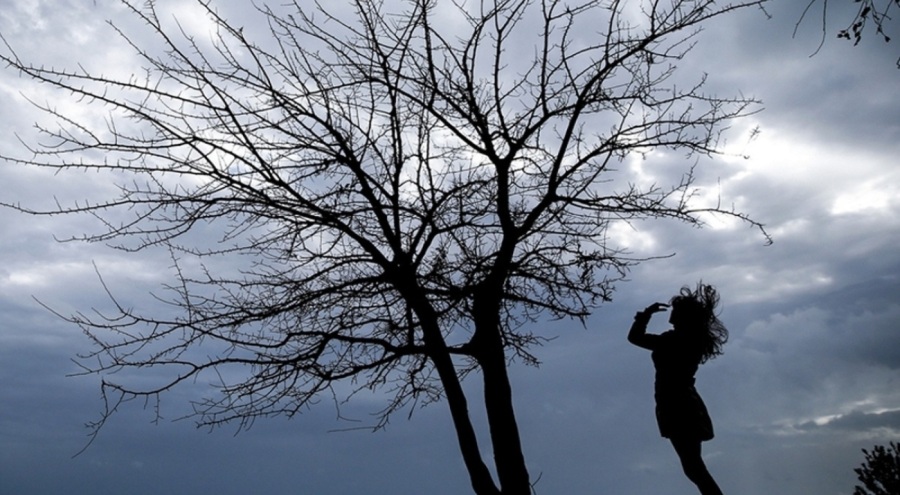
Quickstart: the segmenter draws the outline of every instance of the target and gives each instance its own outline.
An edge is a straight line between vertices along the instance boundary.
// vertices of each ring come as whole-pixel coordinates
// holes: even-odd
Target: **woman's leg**
[[[701,443],[699,440],[687,439],[670,439],[680,459],[684,472],[691,481],[699,488],[701,495],[722,495],[722,492],[708,471],[702,459],[701,452]]]

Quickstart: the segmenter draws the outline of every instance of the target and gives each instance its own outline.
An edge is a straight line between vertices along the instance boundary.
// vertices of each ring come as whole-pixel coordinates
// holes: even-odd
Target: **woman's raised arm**
[[[632,325],[628,334],[628,341],[637,346],[650,350],[654,350],[656,342],[659,336],[654,334],[646,334],[647,325],[654,313],[665,311],[669,305],[667,304],[656,302],[636,314]]]

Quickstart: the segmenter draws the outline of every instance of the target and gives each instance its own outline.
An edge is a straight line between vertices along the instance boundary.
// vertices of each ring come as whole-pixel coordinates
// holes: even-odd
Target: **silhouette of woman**
[[[702,460],[701,443],[714,437],[713,426],[705,405],[694,387],[694,376],[700,364],[720,354],[723,344],[727,341],[728,331],[714,313],[720,297],[714,287],[700,283],[694,291],[685,286],[668,304],[658,302],[637,313],[628,335],[629,342],[652,352],[651,356],[656,370],[655,385],[656,416],[661,435],[670,440],[681,462],[685,474],[699,488],[701,495],[723,495],[721,491]],[[669,322],[673,329],[658,335],[646,333],[647,324],[654,313],[664,311],[671,306]]]

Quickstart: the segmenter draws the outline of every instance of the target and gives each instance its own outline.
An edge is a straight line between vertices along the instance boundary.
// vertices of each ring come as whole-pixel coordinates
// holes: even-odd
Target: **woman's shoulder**
[[[685,348],[692,348],[696,346],[696,342],[690,335],[683,332],[678,332],[674,330],[669,330],[660,334],[659,335],[659,341],[661,345],[671,348],[676,348],[680,349]]]
[[[678,346],[678,337],[673,330],[669,330],[655,335],[655,341],[657,349],[671,349]]]

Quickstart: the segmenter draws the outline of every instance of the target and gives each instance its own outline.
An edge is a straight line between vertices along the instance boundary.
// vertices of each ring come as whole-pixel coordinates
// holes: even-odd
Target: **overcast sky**
[[[515,401],[528,463],[539,494],[624,493],[694,494],[669,444],[658,436],[653,414],[652,367],[648,354],[624,340],[634,312],[701,278],[721,289],[724,321],[732,333],[724,355],[700,368],[697,385],[713,416],[718,436],[704,446],[708,466],[726,493],[749,495],[793,494],[850,495],[862,449],[900,439],[900,131],[900,71],[895,66],[900,44],[886,44],[870,36],[857,48],[833,38],[849,17],[839,4],[830,15],[826,45],[812,58],[820,37],[819,16],[805,22],[794,39],[791,34],[805,2],[781,0],[770,7],[771,19],[754,10],[722,19],[706,30],[682,68],[689,73],[709,72],[710,88],[723,95],[740,93],[762,99],[765,111],[735,123],[729,136],[731,150],[751,158],[725,157],[704,165],[723,198],[765,225],[774,238],[772,246],[746,225],[713,220],[705,230],[667,223],[647,223],[616,233],[637,255],[677,254],[672,258],[642,264],[618,288],[613,302],[599,308],[583,327],[573,321],[548,325],[541,333],[558,337],[537,351],[542,367],[511,367]],[[134,306],[168,278],[168,260],[158,255],[126,255],[103,246],[53,241],[89,228],[85,218],[30,218],[0,209],[0,474],[0,494],[198,494],[298,493],[313,494],[389,493],[398,495],[471,493],[444,402],[416,411],[409,421],[400,413],[383,432],[338,431],[364,424],[375,406],[365,397],[342,412],[361,423],[339,422],[328,400],[293,420],[271,419],[235,436],[231,429],[197,430],[189,421],[152,423],[154,414],[135,402],[120,410],[86,452],[72,459],[87,441],[85,425],[101,411],[98,376],[66,378],[77,369],[70,359],[90,346],[80,331],[57,320],[34,301],[35,297],[62,311],[86,310],[104,301],[93,265],[105,274],[118,296]],[[132,73],[140,69],[103,20],[121,18],[123,10],[110,0],[1,0],[0,32],[24,57],[40,64],[73,67],[80,63],[112,73]],[[0,155],[22,150],[15,134],[28,138],[32,123],[43,119],[22,95],[68,108],[74,103],[3,68],[0,72]],[[48,175],[0,161],[1,200],[48,200],[48,190],[79,200],[111,190],[89,175],[48,187]],[[186,389],[165,397],[167,419],[176,415],[197,390]],[[230,6],[240,22],[252,27],[257,18]],[[197,20],[189,8],[176,8],[185,23]],[[662,319],[651,323],[651,331],[665,331]],[[761,133],[748,143],[749,131],[758,125]],[[160,1],[162,12],[178,2]],[[475,380],[467,386],[477,397]]]

